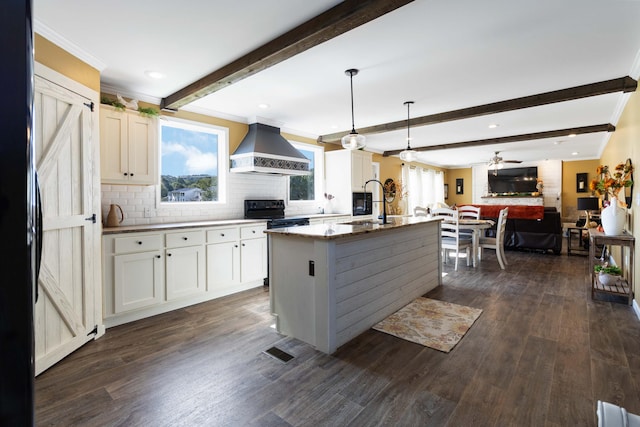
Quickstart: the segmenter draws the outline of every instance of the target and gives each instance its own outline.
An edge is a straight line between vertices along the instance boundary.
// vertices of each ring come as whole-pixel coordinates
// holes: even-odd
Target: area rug
[[[373,329],[444,352],[449,353],[471,327],[483,310],[437,300],[420,297],[410,303],[374,326]]]

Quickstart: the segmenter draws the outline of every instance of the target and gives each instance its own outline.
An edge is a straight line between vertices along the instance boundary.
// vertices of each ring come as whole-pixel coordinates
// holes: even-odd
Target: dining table
[[[493,220],[481,219],[459,219],[458,222],[460,231],[465,230],[471,230],[472,234],[472,245],[473,267],[476,267],[476,262],[478,258],[479,252],[479,244],[480,232],[487,229],[492,227],[495,223]]]

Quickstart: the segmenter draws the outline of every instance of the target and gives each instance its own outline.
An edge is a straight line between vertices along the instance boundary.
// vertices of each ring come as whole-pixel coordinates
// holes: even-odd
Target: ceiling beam
[[[346,0],[328,10],[217,70],[161,100],[160,108],[164,109],[175,110],[197,99],[208,95],[268,68],[311,48],[376,19],[413,1],[414,0]]]
[[[615,79],[594,83],[528,96],[467,108],[429,115],[411,119],[411,126],[416,127],[475,117],[486,115],[511,111],[578,99],[618,92],[634,92],[637,87],[637,81],[628,76]],[[365,135],[381,133],[405,129],[407,124],[406,120],[402,120],[359,129],[359,133]],[[351,131],[347,130],[318,137],[318,142],[333,143],[340,141],[342,137]]]
[[[602,132],[614,132],[616,128],[611,124],[596,125],[564,129],[517,135],[486,139],[442,144],[419,147],[412,147],[413,150],[421,152],[459,148],[464,148],[515,142],[528,141],[549,138],[565,137],[571,134],[584,134]],[[402,150],[390,150],[383,153],[385,157],[399,154]]]

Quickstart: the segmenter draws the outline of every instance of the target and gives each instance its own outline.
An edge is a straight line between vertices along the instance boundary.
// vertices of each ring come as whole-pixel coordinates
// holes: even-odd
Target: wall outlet
[[[155,216],[155,210],[149,207],[145,207],[144,210],[144,217],[146,218],[150,218],[154,216]]]

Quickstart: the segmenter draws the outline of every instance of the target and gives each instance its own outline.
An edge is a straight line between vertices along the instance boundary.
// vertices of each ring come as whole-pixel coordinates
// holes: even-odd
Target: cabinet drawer
[[[224,242],[235,241],[239,239],[239,231],[237,227],[232,228],[220,228],[212,229],[207,231],[207,243],[220,243]]]
[[[114,252],[117,254],[121,253],[140,252],[152,250],[157,250],[163,248],[162,235],[160,234],[153,235],[134,236],[114,238]]]
[[[261,225],[251,226],[247,226],[241,227],[241,239],[262,238],[267,236],[263,233],[266,229],[266,225],[262,224]]]
[[[196,231],[184,231],[166,234],[166,246],[169,248],[182,247],[200,245],[204,244],[204,233],[201,229]]]

